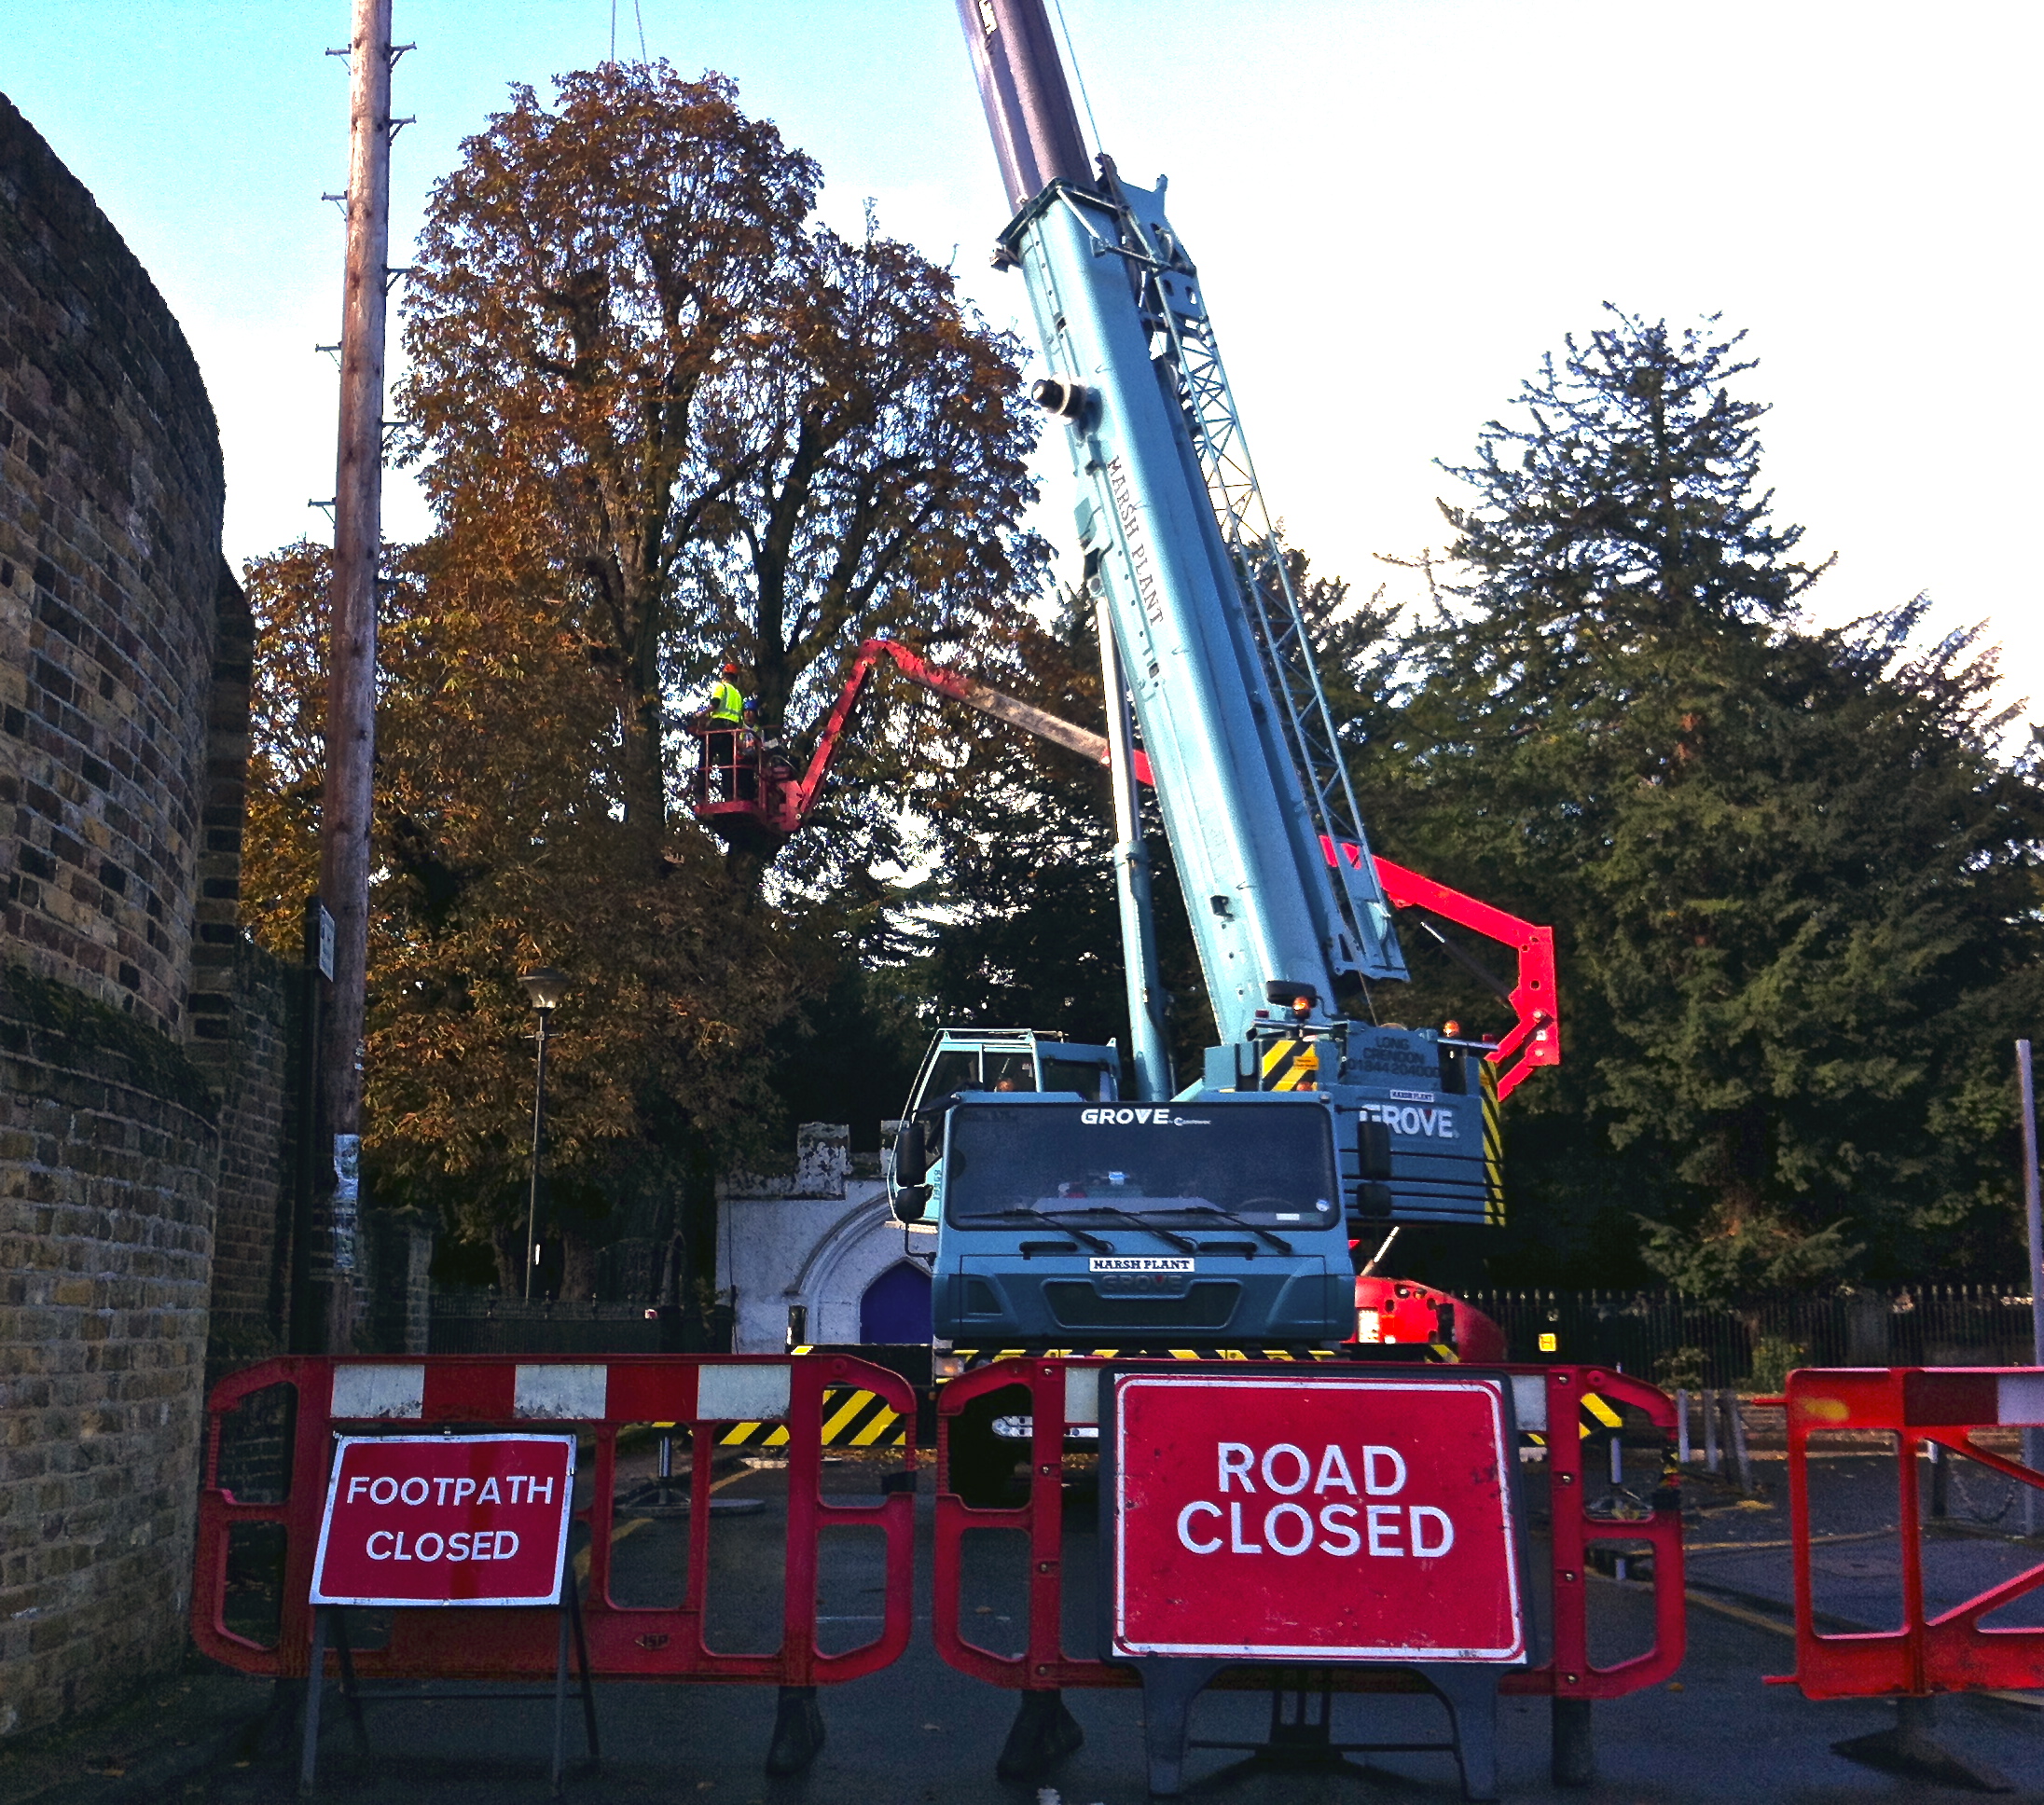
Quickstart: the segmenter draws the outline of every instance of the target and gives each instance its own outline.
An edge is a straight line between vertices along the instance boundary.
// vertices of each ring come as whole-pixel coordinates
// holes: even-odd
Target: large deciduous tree
[[[577,637],[615,685],[620,806],[644,867],[657,865],[677,789],[676,740],[687,696],[728,656],[745,670],[769,736],[808,727],[824,709],[838,668],[860,638],[906,627],[930,641],[960,637],[1036,584],[1043,548],[1016,524],[1034,490],[1024,462],[1036,431],[1019,396],[1017,348],[960,307],[948,273],[873,227],[855,241],[808,219],[821,173],[767,123],[746,117],[724,77],[687,81],[661,62],[560,76],[551,109],[522,87],[434,191],[410,288],[403,402],[450,561],[477,560]],[[853,808],[870,844],[888,850],[889,810]]]
[[[1913,651],[1925,603],[1824,631],[1803,619],[1797,599],[1821,572],[1796,558],[1801,530],[1776,524],[1760,477],[1761,406],[1735,393],[1752,365],[1713,321],[1685,331],[1618,312],[1524,386],[1516,419],[1486,427],[1473,465],[1454,470],[1474,499],[1443,508],[1456,535],[1441,607],[1408,643],[1409,686],[1357,762],[1388,850],[1465,889],[1557,926],[1568,1064],[1512,1099],[1522,1275],[1634,1273],[1642,1215],[1647,1265],[1692,1289],[1724,1294],[1858,1272],[1886,1278],[2005,1267],[2013,1164],[2008,1042],[2040,1015],[2037,843],[2044,818],[2034,753],[2002,757],[1992,659],[1967,632]]]
[[[664,1242],[679,1235],[686,1253],[680,1279],[702,1278],[711,1158],[766,1152],[758,1128],[778,1125],[764,1044],[799,998],[828,984],[834,958],[816,934],[770,910],[733,910],[716,851],[699,837],[681,838],[659,874],[643,872],[615,818],[615,789],[607,762],[610,686],[543,610],[518,615],[432,565],[431,545],[399,563],[388,586],[380,692],[366,1052],[366,1114],[371,1178],[380,1200],[436,1206],[457,1237],[491,1247],[507,1288],[519,1288],[532,1081],[532,1019],[517,975],[543,960],[570,973],[571,996],[557,1014],[548,1073],[548,1208],[541,1231],[562,1246],[570,1291],[588,1290],[597,1247],[620,1230]],[[278,953],[295,955],[301,901],[317,884],[318,631],[325,613],[328,554],[302,544],[248,566],[246,580],[260,635],[243,918]]]
[[[561,966],[574,981],[549,1064],[549,1164],[571,1292],[587,1290],[595,1245],[612,1233],[680,1236],[687,1290],[706,1294],[713,1263],[711,1176],[782,1136],[785,1098],[811,1098],[815,1086],[777,1085],[770,1055],[810,1057],[814,1023],[851,1004],[844,972],[888,892],[868,867],[894,847],[895,798],[849,782],[835,801],[836,830],[766,902],[757,882],[770,842],[732,861],[686,817],[689,694],[728,655],[747,670],[769,733],[806,727],[859,638],[897,627],[943,652],[1006,620],[1036,581],[1043,549],[1017,523],[1031,493],[1015,347],[962,309],[946,272],[874,228],[851,241],[812,221],[818,167],[739,107],[728,80],[610,65],[559,78],[551,106],[520,87],[435,189],[412,276],[398,411],[435,516],[433,538],[394,559],[384,604],[367,1059],[367,1151],[384,1195],[440,1204],[458,1230],[511,1260],[521,1235],[532,1025],[516,974],[535,961]],[[324,555],[300,545],[249,572],[264,634],[248,919],[283,951],[305,893],[325,575]],[[898,770],[921,715],[856,742],[850,778]]]

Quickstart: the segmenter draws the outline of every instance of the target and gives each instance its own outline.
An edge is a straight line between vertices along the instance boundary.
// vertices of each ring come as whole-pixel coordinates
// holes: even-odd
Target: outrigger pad
[[[1932,1733],[1935,1724],[1935,1701],[1928,1697],[1899,1696],[1895,1699],[1898,1717],[1896,1727],[1833,1743],[1833,1752],[1846,1758],[1881,1771],[1948,1787],[1994,1794],[2014,1792],[2015,1786],[1996,1769],[1956,1753],[1938,1742]]]
[[[1063,1702],[1060,1689],[1024,1689],[1015,1717],[997,1763],[997,1776],[1003,1780],[1026,1780],[1039,1777],[1084,1743],[1084,1733]]]
[[[770,1776],[780,1777],[804,1772],[823,1746],[826,1737],[824,1719],[818,1703],[816,1687],[780,1687],[775,1726],[764,1771]]]

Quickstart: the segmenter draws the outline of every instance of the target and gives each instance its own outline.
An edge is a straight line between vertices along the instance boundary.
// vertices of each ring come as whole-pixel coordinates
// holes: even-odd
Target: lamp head
[[[530,969],[521,974],[519,981],[527,993],[530,1003],[536,1011],[548,1012],[559,1006],[568,992],[570,982],[566,974],[554,968],[542,966]]]

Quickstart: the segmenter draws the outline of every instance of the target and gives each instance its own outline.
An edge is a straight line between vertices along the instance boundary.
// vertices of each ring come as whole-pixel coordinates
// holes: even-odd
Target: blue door
[[[918,1263],[903,1260],[883,1272],[865,1288],[860,1306],[860,1340],[863,1343],[928,1344],[932,1327],[932,1283],[929,1273]]]

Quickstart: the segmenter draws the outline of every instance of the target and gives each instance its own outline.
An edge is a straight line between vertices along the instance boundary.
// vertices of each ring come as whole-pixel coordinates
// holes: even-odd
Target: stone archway
[[[806,1305],[812,1342],[843,1344],[866,1340],[862,1330],[863,1304],[870,1288],[891,1269],[910,1261],[903,1230],[889,1209],[883,1189],[862,1206],[846,1211],[815,1243],[788,1284],[788,1302]]]
[[[735,1349],[743,1353],[780,1352],[785,1345],[793,1310],[801,1310],[801,1338],[809,1343],[852,1345],[862,1341],[861,1310],[869,1288],[887,1272],[906,1261],[927,1267],[926,1248],[933,1251],[933,1236],[918,1236],[910,1246],[887,1204],[884,1186],[877,1181],[853,1179],[839,1197],[725,1196],[720,1203],[719,1286],[727,1288],[736,1309]]]

